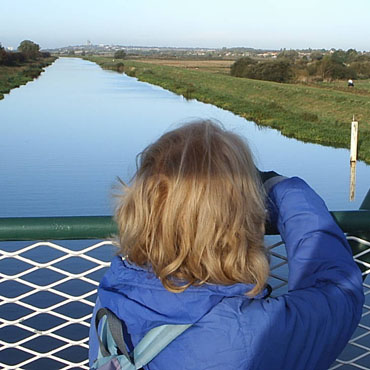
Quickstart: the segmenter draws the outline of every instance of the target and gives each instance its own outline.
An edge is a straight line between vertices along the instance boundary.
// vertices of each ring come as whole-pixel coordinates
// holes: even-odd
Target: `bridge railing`
[[[16,218],[0,219],[0,368],[13,369],[88,369],[88,341],[89,323],[96,296],[96,289],[101,278],[115,252],[115,248],[110,238],[116,233],[116,226],[110,217],[60,217],[58,218]],[[333,216],[341,228],[346,232],[354,250],[354,258],[359,263],[365,277],[370,271],[370,210],[332,212]],[[362,320],[349,344],[331,368],[344,370],[349,368],[370,369],[370,284],[364,280],[364,287],[366,298]],[[277,236],[267,236],[266,241],[271,254],[271,275],[269,283],[273,288],[273,295],[277,296],[287,291],[288,268],[284,246]],[[370,191],[367,198],[370,203]],[[363,209],[367,204],[365,199]]]

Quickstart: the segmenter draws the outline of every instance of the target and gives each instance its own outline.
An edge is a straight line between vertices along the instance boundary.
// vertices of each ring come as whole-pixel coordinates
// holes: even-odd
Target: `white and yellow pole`
[[[357,158],[357,153],[358,133],[358,123],[359,122],[355,121],[355,117],[353,115],[353,119],[351,127],[351,137],[350,156],[350,162],[356,162]]]
[[[351,135],[350,156],[350,174],[351,172],[350,179],[350,201],[353,201],[355,197],[356,177],[356,168],[357,154],[358,132],[358,121],[355,121],[355,117],[353,115],[353,118],[351,128]]]

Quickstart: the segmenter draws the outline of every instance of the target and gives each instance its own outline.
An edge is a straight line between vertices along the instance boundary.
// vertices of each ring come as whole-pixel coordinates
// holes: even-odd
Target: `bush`
[[[278,58],[260,61],[247,57],[238,59],[231,67],[231,75],[238,77],[279,82],[310,82],[317,81],[354,78],[370,78],[370,55],[359,55],[355,49],[349,49],[348,51],[338,50],[330,54],[324,55],[318,51],[312,52],[310,56],[311,62],[302,58],[296,58],[297,53],[293,50],[283,51],[279,54]]]
[[[129,76],[132,77],[136,77],[136,68],[134,67],[130,67],[130,69],[124,72]]]
[[[126,52],[122,49],[117,51],[114,54],[114,58],[117,59],[124,59],[126,56]]]
[[[4,48],[3,48],[0,43],[0,65],[4,65],[6,63],[7,59],[7,53]]]
[[[365,79],[370,78],[370,61],[364,61],[362,62],[355,62],[351,63],[350,68],[356,73],[357,77],[357,78],[361,78]]]
[[[17,64],[25,62],[27,60],[26,56],[22,53],[18,52],[8,52],[3,49],[4,50],[0,50],[0,65],[13,66],[17,65]]]
[[[249,68],[254,65],[257,64],[257,61],[249,57],[243,57],[234,62],[231,67],[231,75],[237,77],[246,77],[249,73]]]
[[[352,78],[356,78],[356,74],[354,70],[348,67],[341,62],[339,60],[338,56],[333,57],[327,56],[323,58],[323,59],[320,65],[319,70],[321,74],[323,79],[327,80],[340,79]]]
[[[115,65],[117,72],[122,72],[120,73],[124,72],[124,63],[120,62]]]
[[[289,61],[285,60],[263,61],[264,62],[253,63],[247,60],[234,66],[233,64],[232,72],[234,76],[254,79],[271,81],[278,82],[286,82],[290,81],[293,77],[293,72],[291,64]],[[235,65],[238,61],[234,63]]]
[[[322,60],[324,55],[320,52],[318,51],[315,51],[311,52],[310,56],[311,60]]]
[[[293,50],[282,50],[277,56],[277,58],[282,58],[287,59],[293,61],[299,58],[299,53],[297,51]]]
[[[256,70],[256,76],[258,79],[270,81],[281,82],[289,82],[293,76],[291,64],[287,61],[283,60],[278,60],[276,61],[271,61],[258,64]]]
[[[24,71],[24,75],[31,78],[35,78],[39,76],[41,72],[41,68],[34,67],[30,67],[32,68],[29,68]]]
[[[318,74],[318,70],[320,65],[320,62],[312,62],[307,64],[307,69],[309,76],[314,76]]]

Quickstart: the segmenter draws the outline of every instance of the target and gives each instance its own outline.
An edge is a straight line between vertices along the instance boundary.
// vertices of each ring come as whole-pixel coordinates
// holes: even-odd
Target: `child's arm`
[[[330,214],[321,198],[300,178],[283,179],[272,187],[269,193],[270,211],[270,222],[276,225],[286,246],[289,269],[289,292],[282,296],[262,303],[269,316],[270,321],[267,340],[271,341],[272,348],[280,349],[266,354],[263,360],[265,364],[284,363],[287,369],[327,369],[344,348],[357,326],[360,319],[364,299],[361,272],[353,260],[351,250],[343,233]]]

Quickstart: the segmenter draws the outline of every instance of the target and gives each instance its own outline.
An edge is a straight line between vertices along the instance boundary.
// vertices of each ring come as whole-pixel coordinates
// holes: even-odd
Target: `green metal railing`
[[[0,218],[0,241],[20,241],[43,240],[63,240],[96,239],[105,239],[117,233],[117,226],[111,216],[78,216],[76,217],[41,217],[19,218]]]
[[[95,239],[103,239],[111,236],[117,233],[117,226],[111,216],[78,216],[76,217],[41,217],[19,218],[0,218],[0,241],[16,241],[47,240]],[[331,214],[337,223],[345,233],[357,233],[370,232],[370,210],[363,209],[355,211],[332,211]]]
[[[73,217],[42,217],[20,218],[0,218],[0,241],[22,241],[45,240],[69,240],[92,239],[104,239],[109,238],[117,233],[117,226],[111,216],[77,216]],[[332,211],[331,214],[339,226],[344,232],[362,239],[370,241],[370,188],[362,203],[359,210],[347,211]],[[354,256],[364,251],[369,247],[354,240],[349,240]],[[370,252],[359,259],[370,264]],[[366,270],[365,266],[361,266],[362,271]]]
[[[41,217],[19,218],[0,218],[0,241],[22,241],[45,240],[69,240],[92,239],[105,239],[110,237],[117,233],[117,226],[111,216],[77,216],[73,217]],[[370,240],[370,188],[362,203],[359,210],[347,211],[332,211],[331,214],[339,226],[344,232],[366,240]],[[352,240],[350,242],[354,255],[355,255],[367,249],[367,246]],[[370,254],[365,254],[362,260],[370,264]]]

